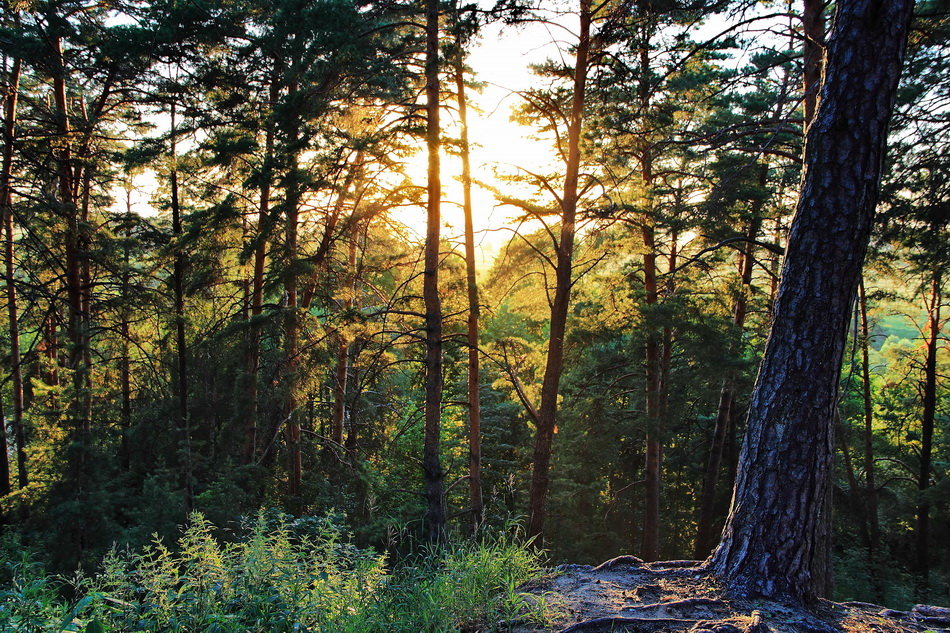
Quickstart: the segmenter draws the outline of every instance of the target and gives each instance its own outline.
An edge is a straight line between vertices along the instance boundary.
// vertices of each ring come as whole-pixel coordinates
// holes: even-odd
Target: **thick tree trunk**
[[[803,0],[802,26],[804,39],[803,46],[803,128],[806,133],[814,118],[820,96],[823,60],[823,52],[825,43],[824,0]],[[833,469],[828,470],[829,483],[826,487],[826,498],[822,503],[822,522],[819,526],[819,540],[812,560],[814,585],[821,597],[830,598],[834,587],[832,556],[832,519],[833,505],[831,497],[832,489]]]
[[[589,56],[590,52],[591,0],[581,0],[579,18],[580,25],[574,72],[572,102],[567,140],[568,146],[564,186],[561,204],[561,231],[557,246],[554,299],[551,305],[549,342],[539,408],[533,457],[532,477],[529,492],[529,513],[527,533],[539,545],[543,544],[546,499],[548,490],[551,454],[557,414],[557,400],[563,367],[567,317],[570,302],[580,159],[580,144]]]
[[[479,367],[480,362],[479,339],[479,293],[476,276],[475,243],[471,189],[471,173],[464,71],[460,53],[455,70],[455,76],[461,131],[460,151],[462,162],[462,174],[466,275],[468,303],[469,310],[467,324],[468,364],[467,389],[469,417],[469,494],[473,527],[476,532],[482,522],[483,510],[481,475],[481,428]]]
[[[13,63],[8,86],[3,133],[4,147],[0,177],[0,212],[2,216],[4,231],[4,252],[5,278],[8,306],[8,328],[10,339],[11,357],[12,425],[14,443],[16,448],[17,480],[17,488],[23,488],[28,484],[27,461],[25,446],[25,433],[23,423],[24,399],[24,389],[21,362],[17,295],[14,277],[14,238],[12,168],[15,138],[15,129],[21,69],[21,61],[17,58]]]
[[[913,0],[856,0],[838,5],[834,31],[830,39],[821,102],[806,139],[802,188],[789,239],[773,324],[753,395],[732,505],[721,543],[711,559],[711,570],[738,593],[811,600],[817,594],[812,569],[833,447],[833,420],[841,360],[851,308],[871,230],[889,121],[904,53]]]
[[[425,519],[425,530],[427,539],[434,542],[442,541],[445,536],[446,512],[443,485],[443,474],[440,457],[442,388],[443,383],[442,332],[442,310],[438,287],[440,258],[441,182],[439,153],[440,149],[439,16],[439,0],[425,0],[426,30],[425,88],[427,117],[426,138],[428,157],[427,190],[427,230],[425,246],[423,290],[426,338],[425,379],[423,470],[427,508]]]
[[[931,484],[933,440],[935,425],[937,381],[937,354],[940,341],[940,319],[942,303],[942,275],[940,269],[933,272],[930,296],[928,302],[928,335],[926,341],[926,355],[921,391],[923,398],[923,408],[921,422],[921,441],[918,482],[919,496],[917,506],[914,533],[915,537],[916,569],[918,576],[917,598],[926,602],[929,592],[930,553],[929,543],[930,504],[926,497]]]

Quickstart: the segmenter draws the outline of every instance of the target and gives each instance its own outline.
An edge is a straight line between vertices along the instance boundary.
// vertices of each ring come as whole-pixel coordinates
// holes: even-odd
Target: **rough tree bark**
[[[720,543],[710,562],[710,568],[736,593],[810,601],[817,595],[811,568],[820,533],[819,508],[824,502],[833,447],[833,422],[841,360],[851,309],[872,226],[889,121],[902,65],[913,0],[855,0],[839,4],[829,45],[820,105],[807,132],[801,193],[789,237],[773,325],[754,390],[731,510]]]
[[[543,543],[546,498],[549,484],[550,462],[557,411],[557,402],[563,363],[567,316],[570,301],[580,160],[580,142],[591,39],[592,4],[590,0],[581,0],[579,15],[580,28],[574,71],[572,100],[567,139],[567,158],[563,194],[561,198],[561,224],[555,264],[555,290],[550,313],[550,336],[537,419],[531,484],[529,491],[529,515],[527,533],[529,537],[535,537],[538,545]]]
[[[823,59],[825,26],[823,12],[827,0],[803,0],[802,26],[804,39],[803,48],[803,103],[805,126],[809,125],[813,118],[816,111],[820,91]]]
[[[441,191],[439,151],[440,147],[439,18],[439,0],[425,0],[426,31],[425,86],[427,119],[426,128],[426,140],[428,156],[427,191],[427,230],[425,246],[423,292],[425,311],[426,346],[425,369],[425,382],[423,470],[427,508],[425,519],[426,537],[431,541],[442,541],[445,536],[446,512],[443,485],[443,474],[440,458],[441,412],[443,375],[442,342],[442,312],[438,286],[440,250],[440,205]]]

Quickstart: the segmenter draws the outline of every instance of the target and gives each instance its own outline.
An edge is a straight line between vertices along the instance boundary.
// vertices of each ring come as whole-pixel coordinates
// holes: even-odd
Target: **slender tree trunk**
[[[928,303],[928,335],[926,341],[926,356],[921,390],[923,397],[923,409],[921,421],[921,442],[918,484],[919,495],[917,504],[915,528],[916,569],[918,576],[918,600],[927,601],[929,592],[930,551],[929,542],[930,504],[926,496],[931,485],[933,438],[935,426],[937,375],[937,354],[940,341],[940,320],[942,300],[942,273],[939,269],[934,271],[931,283],[931,291]]]
[[[534,448],[532,476],[529,493],[529,515],[527,533],[540,546],[543,542],[546,497],[549,485],[549,473],[552,447],[557,415],[557,401],[563,364],[567,317],[571,292],[580,160],[580,143],[591,40],[590,35],[592,14],[591,0],[580,0],[580,29],[575,64],[571,110],[567,141],[568,147],[564,186],[561,204],[561,227],[556,259],[555,290],[551,310],[549,343],[542,386]]]
[[[81,232],[79,210],[76,203],[75,176],[70,145],[71,128],[69,118],[66,90],[66,72],[61,38],[57,37],[53,41],[57,65],[53,80],[53,94],[57,115],[58,132],[62,140],[62,145],[58,152],[58,201],[62,215],[66,221],[65,244],[65,287],[68,307],[67,330],[70,346],[68,357],[68,366],[72,373],[71,387],[73,392],[69,398],[70,422],[78,434],[79,464],[83,465],[88,444],[89,421],[84,416],[86,409],[83,396],[87,386],[85,360],[86,331],[82,300],[81,249]],[[82,483],[77,486],[82,490]]]
[[[194,480],[192,446],[192,431],[190,421],[188,401],[189,390],[188,373],[188,354],[186,334],[186,321],[184,297],[186,259],[182,244],[176,244],[173,264],[172,281],[176,350],[176,379],[175,386],[177,409],[177,425],[182,436],[184,459],[185,507],[189,512],[194,502]],[[170,116],[171,120],[170,139],[170,204],[172,215],[172,232],[175,240],[181,240],[183,234],[177,161],[177,136],[176,105],[172,103]]]
[[[28,484],[27,459],[25,448],[25,433],[23,424],[24,394],[17,297],[15,281],[12,169],[19,83],[21,71],[21,62],[18,57],[13,63],[5,106],[5,114],[3,135],[4,147],[0,177],[0,207],[4,228],[4,256],[6,289],[7,293],[8,323],[11,351],[12,428],[14,443],[16,447],[17,487],[22,488]]]
[[[663,428],[660,402],[661,376],[660,355],[661,343],[659,335],[650,326],[645,347],[646,387],[645,385],[647,431],[646,435],[645,486],[643,537],[641,548],[641,557],[648,561],[656,560],[659,556],[659,504],[661,480],[661,447]],[[645,219],[641,231],[646,251],[644,255],[644,283],[647,306],[655,306],[658,302],[656,261],[654,233],[651,219]],[[649,169],[645,167],[645,183],[652,182],[646,180]]]
[[[0,455],[0,496],[5,496],[10,494],[13,488],[11,484],[10,475],[9,449],[5,414],[3,404],[2,391],[0,391],[0,451],[3,451]],[[6,523],[5,513],[0,510],[0,526]]]
[[[131,468],[130,434],[132,425],[132,398],[130,344],[131,340],[131,311],[128,301],[130,296],[131,268],[131,256],[129,243],[132,239],[132,235],[130,219],[133,213],[131,201],[131,191],[127,191],[126,212],[127,229],[124,236],[126,241],[124,245],[123,262],[121,277],[121,296],[126,299],[122,306],[120,319],[121,353],[119,361],[121,401],[120,406],[121,420],[120,457],[120,464],[124,472],[128,472]]]
[[[257,454],[259,405],[258,387],[260,367],[260,351],[262,335],[262,326],[264,274],[268,239],[270,228],[270,203],[272,182],[275,133],[274,128],[273,111],[279,96],[279,87],[275,71],[269,87],[269,105],[271,112],[267,119],[264,143],[264,161],[257,220],[257,243],[254,253],[251,289],[249,338],[245,365],[248,376],[247,383],[247,408],[244,420],[244,439],[243,458],[245,464],[254,464]]]
[[[859,304],[861,324],[862,382],[864,425],[863,459],[865,474],[863,497],[863,503],[867,526],[868,566],[876,600],[884,601],[884,589],[882,583],[883,570],[879,569],[878,556],[880,541],[880,524],[878,514],[878,496],[875,480],[875,463],[873,441],[873,422],[874,418],[869,354],[870,340],[867,299],[863,276],[859,283]]]
[[[440,459],[441,413],[443,376],[442,339],[442,310],[438,287],[440,256],[441,189],[439,153],[440,149],[439,18],[439,0],[425,0],[426,31],[425,87],[427,121],[426,128],[426,140],[428,156],[427,223],[424,262],[423,294],[425,309],[426,348],[425,367],[425,423],[423,457],[422,463],[427,507],[424,525],[427,539],[436,542],[445,538],[446,512],[443,485],[443,472]]]
[[[50,310],[44,320],[43,328],[43,339],[42,343],[43,351],[46,360],[42,378],[47,386],[56,387],[60,386],[59,373],[59,344],[57,323],[58,315],[55,306],[51,306]],[[56,394],[49,397],[48,406],[52,411],[60,408]]]
[[[91,432],[93,389],[92,368],[93,370],[91,331],[92,315],[92,261],[89,255],[91,240],[89,232],[91,223],[90,209],[92,178],[92,163],[87,141],[83,141],[78,154],[82,167],[77,167],[74,188],[74,196],[79,202],[78,243],[81,317],[82,321],[81,332],[83,341],[81,365],[83,369],[82,376],[82,387],[78,395],[78,399],[81,410],[80,415],[84,432],[91,442]],[[80,113],[84,121],[89,121],[84,100],[80,99]]]
[[[711,569],[736,593],[812,600],[817,593],[811,565],[819,545],[821,516],[814,509],[824,503],[833,448],[833,421],[841,362],[853,300],[872,227],[889,121],[897,87],[913,5],[912,0],[857,0],[839,4],[827,59],[821,101],[806,140],[802,189],[788,244],[772,329],[752,398],[733,501],[721,543],[711,559]]]
[[[643,536],[640,556],[649,561],[659,558],[659,540],[661,467],[663,423],[661,407],[662,372],[661,361],[661,338],[654,324],[650,323],[647,328],[645,348],[645,371],[646,437]],[[645,299],[650,322],[657,317],[654,308],[658,303],[658,293],[655,234],[653,211],[653,155],[649,140],[645,139],[641,154],[641,177],[645,192],[647,209],[641,225],[641,235],[644,246],[643,269]],[[640,111],[645,113],[650,109],[651,89],[647,73],[650,66],[649,44],[651,24],[644,27],[643,41],[639,52],[640,58],[641,76],[639,86]]]
[[[455,77],[461,129],[460,151],[462,162],[462,175],[466,273],[468,304],[467,336],[468,352],[468,368],[467,387],[469,418],[469,492],[473,529],[477,531],[483,520],[483,504],[481,474],[481,427],[479,366],[480,362],[479,339],[479,293],[476,276],[475,243],[471,189],[471,175],[466,90],[461,54],[459,53],[455,70]]]
[[[293,513],[300,512],[302,473],[301,435],[298,407],[299,336],[298,275],[297,270],[299,206],[302,193],[299,170],[299,121],[295,121],[288,140],[291,150],[285,197],[285,236],[284,255],[286,267],[284,285],[286,303],[284,317],[285,413],[285,430],[288,464],[288,506]],[[297,86],[292,85],[290,93],[296,92]]]
[[[346,404],[349,369],[350,343],[345,333],[341,331],[337,333],[337,353],[334,388],[334,395],[331,430],[331,438],[336,447],[343,447],[345,440],[344,435],[347,419],[347,408]],[[344,301],[344,309],[348,314],[353,308],[355,301],[357,270],[357,259],[358,243],[361,230],[361,224],[354,209],[350,222],[351,233],[348,248],[348,273],[350,277],[346,297]]]

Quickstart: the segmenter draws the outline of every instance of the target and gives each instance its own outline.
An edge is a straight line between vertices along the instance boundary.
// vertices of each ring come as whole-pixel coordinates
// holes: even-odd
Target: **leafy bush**
[[[214,536],[214,527],[202,516],[195,513],[174,549],[157,540],[139,553],[115,550],[104,558],[100,573],[68,582],[46,575],[28,560],[8,564],[11,579],[0,594],[0,632],[59,633],[63,631],[172,633],[291,632],[444,632],[488,626],[499,621],[541,617],[539,604],[530,607],[516,587],[542,571],[536,553],[510,541],[445,546],[388,572],[384,555],[351,546],[333,520],[294,519],[261,512],[240,540],[224,541]],[[71,603],[61,596],[69,583],[77,597]]]

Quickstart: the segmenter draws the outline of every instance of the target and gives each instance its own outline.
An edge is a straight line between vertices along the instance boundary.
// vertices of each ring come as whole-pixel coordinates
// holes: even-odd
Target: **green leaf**
[[[84,633],[106,633],[106,629],[102,623],[97,619],[95,619],[88,622],[84,630]]]

